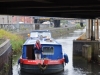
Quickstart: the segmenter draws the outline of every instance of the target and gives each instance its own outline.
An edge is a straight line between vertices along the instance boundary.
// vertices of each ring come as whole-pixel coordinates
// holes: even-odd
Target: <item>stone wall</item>
[[[99,46],[99,41],[95,41],[83,40],[73,40],[73,56],[82,56],[82,46],[85,45],[91,45],[92,49],[92,59],[97,61],[98,60],[98,56]]]
[[[61,28],[49,29],[51,31],[52,35],[53,38],[57,38],[62,36],[66,36],[70,33],[74,31],[76,28],[74,27],[68,27],[70,28],[64,27],[66,28]]]
[[[71,32],[72,32],[78,28],[74,27],[66,27],[64,28],[54,28],[44,29],[46,30],[50,30],[53,38],[62,37],[60,36],[65,36]],[[29,36],[26,35],[30,33],[31,32],[23,32],[21,33],[17,33],[17,35],[22,35],[25,39]]]
[[[12,50],[10,42],[11,41],[7,39],[7,40],[0,45],[0,75],[12,75],[12,57],[11,59],[12,54]]]

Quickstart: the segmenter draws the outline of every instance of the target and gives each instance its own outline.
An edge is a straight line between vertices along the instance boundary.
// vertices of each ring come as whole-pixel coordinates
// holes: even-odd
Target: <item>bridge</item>
[[[67,0],[69,1],[63,0],[0,0],[0,10],[3,10],[0,13],[1,14],[16,15],[22,15],[39,16],[56,17],[71,18],[96,18],[100,17],[100,13],[99,15],[100,9],[99,11],[100,7],[100,0],[91,0],[93,1],[89,0]]]
[[[49,22],[54,24],[54,27],[60,27],[60,21],[63,20],[70,21],[68,20],[72,21],[76,21],[77,20],[79,22],[83,22],[84,19],[72,18],[67,18],[55,17],[45,17],[37,16],[33,16],[34,20],[34,23],[42,23],[46,21],[50,21]]]
[[[77,18],[68,18],[56,17],[47,17],[41,16],[43,17],[39,16],[33,16],[34,19],[42,19],[51,20],[49,19],[58,20],[81,20]]]

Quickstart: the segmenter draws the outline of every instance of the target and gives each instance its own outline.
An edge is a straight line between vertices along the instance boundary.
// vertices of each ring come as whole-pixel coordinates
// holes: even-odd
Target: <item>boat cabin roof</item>
[[[43,37],[47,37],[51,38],[51,32],[48,30],[33,30],[35,31],[31,31],[30,36],[31,37],[37,37],[42,36]]]
[[[42,40],[39,38],[30,38],[32,37],[28,38],[24,44],[25,45],[31,45],[36,43],[36,40],[39,40],[41,44],[48,44],[57,45],[61,45],[59,43],[52,38],[47,39],[49,38],[43,38]]]
[[[51,32],[48,30],[32,30],[34,31],[30,31],[33,32]]]
[[[31,31],[30,36],[26,41],[24,44],[25,45],[31,45],[36,43],[36,40],[39,40],[41,44],[48,44],[57,45],[61,45],[51,37],[51,32],[48,30],[33,30],[35,31]]]

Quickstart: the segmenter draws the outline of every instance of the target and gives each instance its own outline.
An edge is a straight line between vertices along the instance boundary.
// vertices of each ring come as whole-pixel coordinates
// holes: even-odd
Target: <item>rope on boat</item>
[[[47,67],[47,65],[43,66],[39,63],[38,65],[41,70],[45,70]]]

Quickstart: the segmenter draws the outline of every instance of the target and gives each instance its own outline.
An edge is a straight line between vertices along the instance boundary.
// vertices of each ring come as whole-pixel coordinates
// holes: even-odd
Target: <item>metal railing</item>
[[[35,28],[36,24],[18,24],[20,25],[14,24],[0,24],[0,28],[11,32],[23,32],[35,30]],[[51,27],[49,24],[39,24],[39,29],[43,30],[41,29],[47,29]]]

